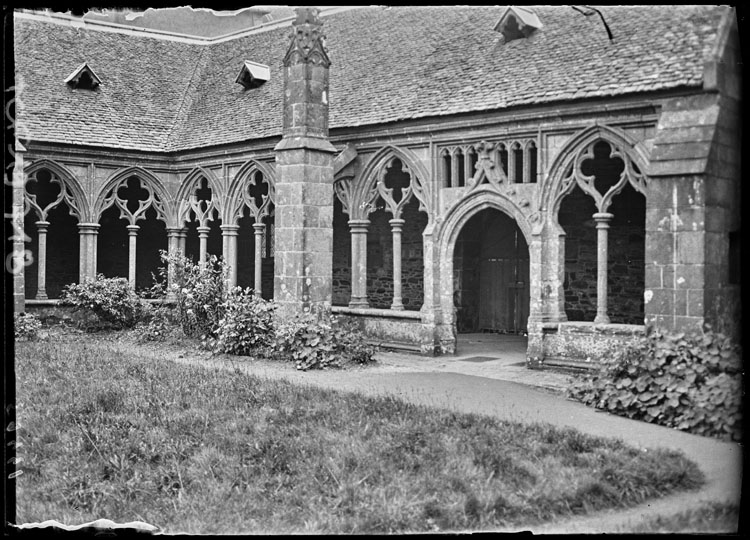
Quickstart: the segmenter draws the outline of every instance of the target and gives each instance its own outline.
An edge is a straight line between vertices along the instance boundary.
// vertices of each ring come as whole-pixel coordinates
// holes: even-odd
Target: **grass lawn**
[[[710,503],[694,510],[679,513],[673,516],[666,517],[658,516],[622,532],[633,533],[725,533],[732,534],[737,533],[739,520],[739,508],[736,504],[724,503]]]
[[[619,442],[543,425],[505,422],[487,417],[416,406],[393,398],[374,398],[275,381],[219,370],[184,366],[142,357],[136,348],[124,350],[83,337],[76,341],[18,343],[16,351],[18,448],[23,473],[17,479],[17,523],[54,519],[70,525],[105,518],[120,522],[139,520],[161,527],[165,532],[210,533],[368,533],[515,528],[606,508],[632,505],[676,490],[698,488],[704,479],[694,464],[675,451],[639,451]]]

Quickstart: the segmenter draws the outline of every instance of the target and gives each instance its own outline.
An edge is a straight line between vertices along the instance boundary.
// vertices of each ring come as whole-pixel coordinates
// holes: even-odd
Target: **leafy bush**
[[[117,329],[133,327],[142,315],[144,309],[142,301],[130,287],[127,278],[107,278],[100,273],[95,280],[89,280],[79,284],[70,284],[64,288],[61,297],[61,305],[74,306],[74,311],[81,311],[96,316],[97,322],[91,326],[84,322],[80,324],[88,329],[99,329],[103,327],[109,327]]]
[[[190,337],[215,338],[219,325],[219,321],[224,317],[224,304],[227,293],[226,289],[227,267],[223,261],[212,255],[205,264],[195,263],[188,258],[180,254],[162,252],[162,261],[173,266],[174,278],[170,289],[174,294],[177,306],[176,318],[186,336]],[[162,275],[166,275],[166,270],[161,270]]]
[[[35,315],[27,313],[14,313],[14,331],[16,340],[27,341],[32,341],[38,339],[38,332],[42,325],[38,318]]]
[[[324,369],[330,367],[340,367],[346,363],[367,363],[372,361],[374,348],[367,345],[361,333],[350,326],[342,324],[327,312],[313,313],[309,312],[287,321],[282,321],[277,324],[273,348],[276,353],[282,355],[291,355],[299,370],[316,369]]]
[[[568,391],[570,396],[586,404],[631,418],[647,421],[697,434],[739,441],[742,436],[742,367],[739,347],[724,336],[709,330],[689,335],[682,333],[667,333],[657,329],[649,329],[646,336],[610,360],[605,360],[599,371],[574,384]]]
[[[161,305],[156,307],[150,307],[148,320],[144,326],[140,328],[139,337],[139,341],[143,342],[158,341],[162,341],[172,334],[176,328],[176,323],[172,311],[169,306]]]
[[[273,315],[275,307],[273,303],[256,296],[250,288],[244,289],[237,287],[228,294],[223,306],[224,317],[218,322],[217,336],[212,348],[217,352],[239,355],[247,355],[254,351],[265,348],[273,342]]]

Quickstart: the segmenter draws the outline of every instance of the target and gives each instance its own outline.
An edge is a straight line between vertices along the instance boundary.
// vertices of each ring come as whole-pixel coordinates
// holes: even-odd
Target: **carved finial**
[[[287,67],[294,64],[303,63],[309,63],[321,65],[328,67],[330,63],[325,45],[325,37],[321,32],[323,24],[319,16],[319,9],[310,7],[295,8],[297,17],[293,23],[293,31],[290,37],[291,42],[284,59],[284,65]]]
[[[297,16],[296,21],[292,24],[297,25],[306,24],[323,25],[319,18],[319,14],[320,10],[314,7],[300,7],[294,9]]]

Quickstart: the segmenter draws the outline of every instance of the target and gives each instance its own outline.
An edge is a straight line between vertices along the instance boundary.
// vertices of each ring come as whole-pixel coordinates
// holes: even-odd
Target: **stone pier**
[[[321,31],[322,25],[316,8],[298,8],[290,44],[284,60],[284,99],[283,138],[275,148],[278,178],[276,189],[275,266],[274,298],[278,305],[277,314],[282,317],[301,313],[307,309],[330,308],[332,293],[333,187],[333,156],[336,150],[328,140],[328,92],[329,62]]]

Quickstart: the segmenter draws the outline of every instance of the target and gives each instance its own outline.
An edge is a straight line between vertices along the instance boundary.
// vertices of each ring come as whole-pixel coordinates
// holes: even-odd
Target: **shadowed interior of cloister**
[[[64,197],[64,184],[48,170],[42,169],[30,175],[26,183],[27,198],[25,202],[24,231],[30,240],[25,246],[31,253],[32,263],[26,268],[25,295],[27,299],[58,298],[64,286],[78,281],[79,275],[79,256],[78,219]],[[40,232],[44,236],[45,250],[44,278],[40,288],[39,271],[39,248]],[[30,198],[37,204],[30,204]]]
[[[628,183],[613,198],[607,212],[613,215],[608,224],[607,287],[607,311],[611,323],[630,324],[644,324],[645,237],[646,199]],[[593,321],[597,312],[597,225],[593,216],[598,212],[593,198],[576,185],[562,201],[558,214],[558,220],[565,233],[565,311],[569,321]],[[611,147],[605,142],[601,141],[594,145],[594,158],[582,161],[581,172],[585,175],[595,177],[594,188],[603,195],[618,182],[624,171],[624,163],[619,157],[610,157]]]

